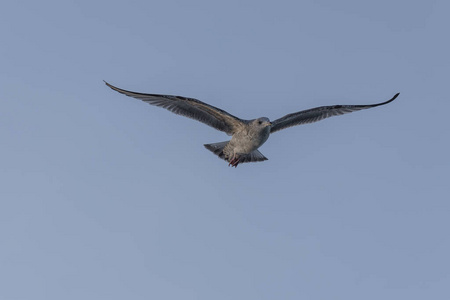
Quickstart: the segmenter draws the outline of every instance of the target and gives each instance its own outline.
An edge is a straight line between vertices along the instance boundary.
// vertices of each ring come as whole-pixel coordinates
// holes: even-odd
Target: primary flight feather
[[[105,82],[107,86],[116,91],[125,95],[139,99],[152,105],[159,106],[177,114],[197,120],[216,129],[224,132],[232,136],[231,140],[223,142],[203,145],[209,150],[221,158],[229,162],[229,166],[237,167],[239,163],[263,161],[268,159],[257,150],[268,138],[271,133],[287,128],[298,125],[316,122],[326,118],[383,105],[387,104],[396,99],[399,93],[395,94],[390,100],[380,103],[365,105],[342,105],[324,106],[301,111],[287,115],[272,122],[267,118],[263,117],[251,120],[244,120],[234,116],[223,110],[193,98],[179,96],[155,94],[147,94],[134,92],[121,89]]]

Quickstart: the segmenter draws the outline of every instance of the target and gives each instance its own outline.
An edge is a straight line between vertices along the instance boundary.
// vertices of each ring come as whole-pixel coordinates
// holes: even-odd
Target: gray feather
[[[176,114],[188,117],[194,119],[226,133],[230,135],[244,127],[245,127],[245,121],[238,118],[221,109],[207,104],[196,99],[179,96],[154,94],[146,94],[129,91],[118,88],[106,82],[105,83],[107,86],[116,91],[123,94],[143,101],[155,106],[158,106],[166,109]]]
[[[399,94],[398,92],[394,97],[387,101],[380,103],[368,105],[344,105],[324,106],[289,114],[272,122],[271,133],[287,128],[298,125],[316,122],[324,119],[329,117],[341,115],[352,112],[370,108],[387,104],[393,101]]]

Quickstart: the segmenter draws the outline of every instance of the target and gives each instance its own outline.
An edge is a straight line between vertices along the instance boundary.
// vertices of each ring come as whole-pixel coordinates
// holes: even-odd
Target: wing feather
[[[298,125],[316,122],[324,119],[329,117],[341,115],[352,112],[370,108],[387,104],[393,101],[400,93],[396,93],[390,100],[380,103],[368,105],[344,105],[324,106],[310,109],[290,114],[287,115],[272,122],[271,133],[287,128]]]
[[[105,84],[112,89],[127,96],[129,96],[143,101],[152,105],[164,108],[176,114],[184,116],[199,121],[216,129],[231,135],[245,124],[244,121],[234,116],[223,110],[205,103],[196,99],[179,96],[155,94],[146,94],[129,91],[118,88],[110,84],[105,81]]]

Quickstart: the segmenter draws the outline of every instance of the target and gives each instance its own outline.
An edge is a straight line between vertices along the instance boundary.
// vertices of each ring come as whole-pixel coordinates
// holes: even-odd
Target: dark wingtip
[[[385,102],[385,104],[389,103],[396,99],[399,95],[401,93],[396,93],[391,99]]]
[[[401,93],[396,93],[391,99],[383,103],[385,104],[389,103],[396,99],[399,95]]]
[[[125,92],[125,90],[122,90],[110,84],[104,80],[103,81],[107,86],[113,90],[114,90],[121,93]]]
[[[384,102],[377,104],[376,104],[373,106],[371,107],[378,106],[379,106],[387,104],[393,101],[398,97],[400,93],[395,94],[391,99],[390,99]]]

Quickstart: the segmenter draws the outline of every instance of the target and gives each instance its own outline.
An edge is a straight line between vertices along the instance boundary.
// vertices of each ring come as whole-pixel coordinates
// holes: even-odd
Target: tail
[[[262,153],[257,150],[255,150],[252,152],[242,157],[240,161],[241,163],[254,162],[258,162],[268,160]]]
[[[230,141],[227,141],[223,142],[208,144],[204,144],[205,148],[209,150],[222,159],[227,160],[223,151],[225,147],[229,142]]]
[[[223,151],[225,147],[229,142],[230,141],[226,141],[224,142],[214,143],[210,144],[206,144],[204,145],[206,149],[210,150],[212,152],[220,158],[226,161],[228,161],[228,156],[227,158]],[[255,150],[249,154],[243,155],[240,158],[240,163],[255,162],[263,161],[268,160],[262,153],[257,150]]]

